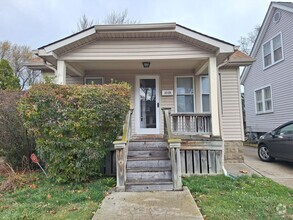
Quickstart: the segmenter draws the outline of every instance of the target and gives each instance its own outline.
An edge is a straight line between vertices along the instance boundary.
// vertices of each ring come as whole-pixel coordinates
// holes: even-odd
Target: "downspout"
[[[225,176],[229,176],[230,178],[230,176],[224,166],[224,139],[222,142],[222,150],[223,148],[222,157],[222,169]],[[219,108],[221,112],[221,114],[219,111],[220,124],[220,128],[222,128],[222,98],[219,97]],[[221,76],[219,71],[219,67],[220,68],[224,66],[229,63],[229,59],[226,59],[223,63],[218,65],[217,67],[218,73],[218,77],[220,78]],[[219,80],[219,85],[218,90],[220,90],[221,86]],[[217,93],[221,96],[223,95],[219,94],[223,91],[221,91]],[[222,129],[220,130],[222,131]],[[220,133],[222,134],[222,132]]]

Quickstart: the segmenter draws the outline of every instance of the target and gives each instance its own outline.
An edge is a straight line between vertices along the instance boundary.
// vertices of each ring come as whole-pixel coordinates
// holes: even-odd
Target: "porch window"
[[[255,91],[255,99],[256,113],[258,114],[271,112],[273,111],[272,104],[272,96],[271,87],[270,85],[256,90]]]
[[[201,98],[202,112],[210,112],[210,92],[209,81],[209,77],[207,76],[201,76]]]
[[[176,80],[176,90],[177,108],[177,112],[194,112],[194,82],[193,77],[177,77]]]
[[[90,84],[96,85],[100,85],[104,83],[104,78],[102,77],[85,77],[85,84],[87,84],[92,85]]]
[[[280,33],[274,37],[265,43],[264,43],[262,47],[263,49],[263,62],[264,68],[270,67],[271,66],[277,63],[282,60],[283,60],[283,53],[282,38],[282,34]]]

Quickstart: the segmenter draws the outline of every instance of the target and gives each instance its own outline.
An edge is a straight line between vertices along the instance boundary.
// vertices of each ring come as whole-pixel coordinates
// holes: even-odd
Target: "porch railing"
[[[192,113],[172,113],[171,116],[171,131],[176,135],[194,135],[203,134],[210,135],[211,133],[211,114],[201,113],[202,114]]]
[[[177,139],[173,138],[172,132],[171,129],[171,124],[170,109],[166,108],[162,109],[164,115],[165,135],[167,137],[168,143],[169,155],[171,162],[172,169],[172,173],[173,189],[176,190],[182,190],[182,186],[181,167],[180,148],[181,144],[181,139]]]
[[[114,148],[116,151],[116,190],[119,191],[125,191],[126,173],[126,167],[128,151],[128,143],[131,137],[132,125],[131,120],[132,122],[131,117],[133,112],[132,108],[128,113],[125,120],[123,127],[123,134],[121,140],[114,141]]]

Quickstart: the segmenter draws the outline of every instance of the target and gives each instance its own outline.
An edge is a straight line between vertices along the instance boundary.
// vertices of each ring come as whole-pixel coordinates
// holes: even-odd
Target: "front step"
[[[135,192],[154,191],[172,191],[173,189],[173,182],[171,181],[159,181],[155,182],[138,182],[140,183],[134,182],[126,182],[126,185],[125,190],[128,192]]]
[[[171,162],[169,158],[163,157],[156,157],[148,158],[140,157],[142,158],[136,157],[134,158],[128,158],[127,161],[127,168],[162,168],[166,167],[170,168],[171,166]]]
[[[168,148],[167,150],[168,143],[162,139],[145,139],[141,138],[138,140],[133,140],[129,142],[128,149],[127,169],[126,176],[126,191],[148,191],[169,190],[173,190],[173,188],[171,162],[168,156]]]

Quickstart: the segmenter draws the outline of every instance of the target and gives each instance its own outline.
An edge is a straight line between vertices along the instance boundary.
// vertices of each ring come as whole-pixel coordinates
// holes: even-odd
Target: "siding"
[[[239,73],[238,69],[220,69],[220,75],[221,87],[220,89],[222,92],[221,98],[222,102],[222,135],[224,140],[243,140],[244,136],[243,131],[242,108],[242,105],[240,95],[240,82]]]
[[[257,61],[253,63],[244,84],[245,88],[245,97],[246,123],[249,130],[249,126],[253,132],[265,132],[274,129],[279,125],[293,119],[293,45],[293,13],[292,13],[278,9],[276,10],[281,11],[281,19],[277,24],[271,21],[264,35],[263,43],[268,40],[281,31],[283,39],[284,60],[283,61],[264,70],[263,71],[262,49],[262,45],[258,50],[255,57]],[[264,114],[260,115],[256,115],[255,111],[254,94],[254,90],[269,84],[271,84],[272,88],[273,108],[273,113]]]
[[[186,58],[207,57],[211,55],[210,53],[199,48],[189,45],[191,44],[186,43],[173,39],[160,39],[152,40],[148,39],[142,40],[129,40],[118,40],[100,40],[81,47],[75,50],[61,56],[60,59],[63,60],[130,60],[136,60],[159,59]]]

